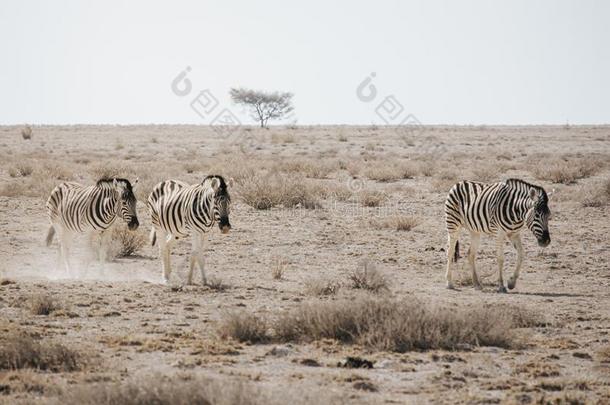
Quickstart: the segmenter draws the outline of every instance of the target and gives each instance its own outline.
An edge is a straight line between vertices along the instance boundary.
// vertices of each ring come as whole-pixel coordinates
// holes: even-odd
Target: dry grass
[[[363,260],[360,264],[357,269],[352,272],[349,277],[352,288],[365,290],[377,293],[389,290],[388,282],[385,276],[380,272],[372,261],[368,260]]]
[[[48,295],[35,295],[30,297],[29,304],[30,312],[34,315],[49,315],[53,312],[62,308],[57,299]]]
[[[224,315],[218,329],[219,335],[223,338],[232,338],[240,342],[259,343],[269,341],[269,336],[267,332],[267,321],[264,319],[255,315],[243,311],[241,312],[230,312]]]
[[[336,295],[340,288],[341,288],[341,284],[337,281],[331,279],[325,278],[319,277],[321,278],[314,278],[310,279],[305,282],[305,290],[308,295],[319,296],[325,296]]]
[[[380,161],[368,165],[363,174],[369,179],[381,182],[388,182],[412,178],[416,176],[418,172],[417,168],[415,164],[396,161]]]
[[[540,180],[549,181],[554,183],[571,184],[580,179],[589,177],[598,172],[604,164],[597,159],[572,159],[568,158],[566,159],[547,160],[536,164],[531,171],[535,178]]]
[[[136,231],[129,230],[124,224],[117,224],[111,229],[109,252],[110,257],[117,258],[126,257],[134,255],[141,251],[148,242],[148,238],[145,231],[139,227]]]
[[[33,166],[28,163],[24,162],[19,162],[14,166],[12,167],[8,170],[10,177],[25,177],[29,176],[33,173],[34,169]]]
[[[47,198],[55,187],[61,182],[73,179],[74,168],[58,163],[49,161],[44,163],[34,162],[29,163],[30,168],[24,169],[28,171],[31,169],[31,173],[26,177],[20,177],[3,185],[0,189],[0,195],[10,197],[18,197],[22,196],[29,197]]]
[[[581,190],[581,202],[584,207],[602,207],[607,206],[610,202],[610,179],[607,179],[602,182],[589,186]]]
[[[60,344],[38,341],[23,333],[12,332],[0,338],[0,369],[5,370],[13,370],[29,368],[54,372],[70,372],[82,369],[82,359],[79,353]]]
[[[358,194],[358,198],[363,206],[368,207],[379,207],[387,200],[388,196],[385,192],[381,191],[364,190]]]
[[[465,306],[448,309],[430,305],[415,299],[400,301],[363,296],[353,300],[347,300],[327,302],[310,302],[281,316],[276,323],[274,328],[278,340],[286,342],[295,341],[309,341],[330,338],[346,343],[361,344],[371,349],[400,352],[415,350],[443,349],[454,350],[466,345],[477,346],[518,347],[519,343],[516,339],[513,329],[521,327],[513,318],[513,308],[505,306],[503,311],[488,305]]]
[[[24,140],[29,140],[32,138],[33,134],[33,133],[32,129],[30,125],[25,125],[21,130],[21,135]]]
[[[377,227],[395,230],[396,231],[410,231],[421,223],[420,219],[412,216],[400,215],[392,216],[374,220],[372,220],[372,224]]]
[[[206,285],[211,289],[215,291],[219,291],[220,292],[228,290],[231,287],[220,278],[211,276],[207,277],[207,281]]]
[[[301,208],[312,209],[320,206],[319,197],[319,189],[306,182],[302,177],[296,176],[274,175],[253,175],[251,178],[241,184],[238,188],[238,192],[242,200],[247,204],[256,209],[263,210],[282,205],[285,208]]]
[[[227,377],[211,378],[191,373],[180,373],[174,376],[154,375],[141,375],[124,382],[109,382],[85,385],[75,389],[66,390],[56,401],[56,405],[190,405],[276,405],[289,403],[297,405],[316,403],[328,403],[341,404],[348,403],[348,400],[319,391],[314,394],[308,393],[294,393],[290,388],[284,387],[275,390],[269,389],[261,390],[242,380]]]
[[[271,270],[272,278],[276,280],[281,280],[287,268],[289,262],[286,258],[279,256],[274,256],[271,260]]]

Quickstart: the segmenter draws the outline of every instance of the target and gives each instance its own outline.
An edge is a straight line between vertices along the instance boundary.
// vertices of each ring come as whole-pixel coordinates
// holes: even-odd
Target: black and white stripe
[[[159,239],[159,250],[162,261],[164,282],[168,281],[171,273],[170,262],[170,251],[174,242],[193,233],[193,248],[187,281],[190,285],[195,262],[199,266],[202,277],[202,284],[206,283],[203,252],[205,235],[216,222],[223,233],[228,233],[231,227],[229,220],[230,206],[231,199],[228,190],[229,185],[222,176],[209,175],[199,184],[189,185],[183,182],[175,180],[167,180],[156,185],[148,198],[148,206],[152,219],[151,240],[152,246]]]
[[[95,185],[86,187],[74,182],[68,182],[58,185],[52,192],[46,203],[46,208],[51,225],[48,232],[46,242],[49,247],[56,231],[60,240],[59,252],[60,258],[68,271],[70,270],[69,266],[68,255],[73,234],[93,231],[102,233],[102,246],[105,239],[105,231],[112,225],[118,215],[128,224],[129,229],[134,230],[139,226],[136,210],[136,199],[134,193],[135,182],[133,187],[127,179],[119,178],[105,178],[98,181]],[[101,254],[106,254],[104,249]]]
[[[446,222],[449,242],[446,279],[448,288],[453,288],[452,277],[452,266],[459,256],[459,247],[458,236],[462,227],[470,231],[471,241],[468,257],[472,272],[473,282],[476,288],[481,288],[475,269],[475,259],[480,240],[480,234],[494,235],[497,241],[497,255],[499,267],[499,291],[506,292],[503,281],[502,272],[504,257],[504,241],[509,238],[517,251],[517,265],[514,273],[507,283],[510,290],[515,287],[523,259],[523,249],[519,233],[525,226],[534,234],[540,246],[546,247],[550,242],[548,223],[550,212],[548,205],[548,196],[543,188],[518,179],[509,179],[503,182],[487,184],[469,181],[460,182],[453,186],[447,197],[445,205]]]

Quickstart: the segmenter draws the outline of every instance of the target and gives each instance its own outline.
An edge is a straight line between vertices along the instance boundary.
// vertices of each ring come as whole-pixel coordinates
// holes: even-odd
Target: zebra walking
[[[193,233],[192,248],[187,283],[192,284],[193,269],[196,263],[200,269],[203,286],[207,283],[204,270],[204,251],[205,233],[209,232],[216,221],[222,233],[228,233],[231,228],[229,220],[230,206],[231,201],[228,189],[232,182],[227,183],[223,177],[218,175],[208,175],[201,183],[192,185],[176,180],[167,180],[156,185],[148,198],[148,207],[151,213],[152,227],[150,237],[153,247],[158,235],[160,256],[162,261],[163,277],[164,282],[168,282],[171,273],[170,262],[171,248],[176,241]]]
[[[59,262],[65,266],[66,271],[70,274],[69,255],[70,247],[74,234],[92,231],[101,233],[101,245],[100,258],[104,261],[106,257],[107,230],[119,215],[127,223],[130,230],[138,229],[139,223],[136,211],[136,201],[134,190],[138,180],[136,179],[133,186],[127,179],[119,178],[102,178],[95,185],[86,187],[74,182],[66,182],[55,187],[46,203],[46,208],[51,225],[46,238],[46,245],[50,246],[55,233],[58,232],[59,244]]]
[[[541,247],[547,247],[551,241],[548,228],[548,222],[551,216],[548,206],[548,196],[543,188],[518,179],[509,179],[503,182],[487,184],[469,181],[463,181],[454,185],[449,192],[445,205],[446,224],[448,235],[448,255],[446,276],[447,288],[453,289],[452,267],[459,257],[459,245],[458,238],[461,227],[470,230],[471,245],[467,254],[472,273],[473,283],[476,289],[482,289],[475,268],[475,260],[480,240],[480,234],[494,235],[497,242],[497,256],[499,269],[498,292],[507,292],[503,280],[504,247],[505,239],[509,239],[517,252],[517,261],[514,273],[507,283],[509,290],[514,288],[522,265],[524,252],[519,232],[526,226],[533,233]]]

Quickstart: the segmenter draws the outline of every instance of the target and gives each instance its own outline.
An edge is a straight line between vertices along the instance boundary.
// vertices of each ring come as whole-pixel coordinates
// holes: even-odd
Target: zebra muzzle
[[[139,226],[139,222],[137,218],[133,218],[128,224],[128,229],[131,230],[136,230]]]

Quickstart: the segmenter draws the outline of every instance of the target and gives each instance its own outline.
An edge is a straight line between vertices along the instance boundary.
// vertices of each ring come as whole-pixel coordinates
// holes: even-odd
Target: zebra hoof
[[[478,283],[474,285],[474,289],[478,291],[482,291],[482,287],[481,284]]]
[[[509,282],[507,284],[508,289],[512,290],[513,289],[515,288],[516,284],[516,280],[509,280]]]
[[[446,288],[450,290],[455,290],[455,288],[453,284],[451,283],[447,283]]]
[[[502,286],[499,286],[497,292],[500,293],[507,293],[507,291],[506,287]]]

